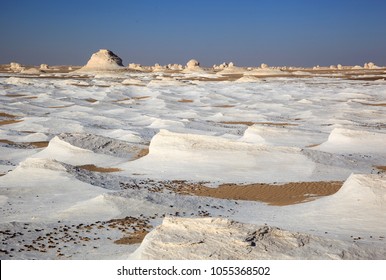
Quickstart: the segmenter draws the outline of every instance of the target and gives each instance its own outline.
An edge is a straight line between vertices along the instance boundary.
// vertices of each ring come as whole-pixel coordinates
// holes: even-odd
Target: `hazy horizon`
[[[263,63],[271,65],[311,66],[315,65],[328,66],[332,64],[353,65],[361,65],[371,61],[378,65],[386,65],[386,18],[383,14],[386,9],[386,2],[381,0],[359,1],[291,1],[253,1],[249,0],[233,1],[179,1],[175,0],[165,1],[116,1],[109,3],[102,1],[50,1],[46,0],[36,1],[15,0],[3,2],[0,12],[0,32],[2,40],[0,47],[0,64],[17,62],[28,65],[37,65],[44,63],[51,65],[85,65],[92,53],[104,48],[111,50],[122,58],[125,66],[132,62],[147,65],[176,63],[185,64],[190,58],[196,58],[204,67],[231,61],[240,66],[257,66]]]

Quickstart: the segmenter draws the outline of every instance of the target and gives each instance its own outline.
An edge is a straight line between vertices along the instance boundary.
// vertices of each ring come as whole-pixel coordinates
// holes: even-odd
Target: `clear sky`
[[[305,66],[338,64],[349,65],[362,65],[366,62],[372,61],[379,65],[386,65],[386,0],[210,0],[93,0],[3,0],[0,6],[0,64],[15,62],[38,65],[44,63],[51,65],[84,65],[92,54],[102,48],[110,49],[123,59],[124,66],[132,62],[146,65],[176,63],[185,64],[190,58],[195,58],[206,66],[232,61],[238,66],[253,66],[262,64]]]

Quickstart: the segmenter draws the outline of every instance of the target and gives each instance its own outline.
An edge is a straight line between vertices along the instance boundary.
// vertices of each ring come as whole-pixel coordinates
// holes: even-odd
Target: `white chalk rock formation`
[[[143,86],[147,85],[142,81],[137,79],[133,79],[129,78],[131,79],[126,79],[121,82],[124,85],[142,86]]]
[[[19,72],[23,70],[25,68],[21,66],[21,64],[13,62],[11,62],[10,65],[10,70],[14,72]]]
[[[263,63],[262,63],[260,67],[263,69],[267,69],[269,66],[267,64]]]
[[[122,63],[122,59],[120,58],[115,54],[111,51],[106,49],[102,49],[92,55],[90,59],[85,66],[80,69],[82,71],[106,71],[117,70],[122,69],[123,65]]]
[[[365,69],[379,69],[379,67],[372,62],[367,62],[369,63],[365,63],[364,66]]]
[[[236,65],[232,62],[227,63],[229,64],[224,63],[221,65],[219,66],[223,66],[223,68],[222,70],[217,73],[219,74],[245,74],[243,73],[247,71],[246,70],[245,68],[234,66]]]
[[[200,63],[196,60],[194,59],[192,59],[188,61],[185,68],[182,72],[188,74],[200,73],[204,73],[206,71],[200,67]]]
[[[167,67],[167,69],[176,71],[183,70],[183,66],[180,64],[168,64]]]
[[[131,63],[129,63],[128,68],[134,70],[143,70],[143,68],[141,64]]]
[[[192,59],[188,61],[186,65],[186,68],[192,70],[199,68],[200,63],[196,60],[194,59]]]
[[[27,68],[29,69],[24,69],[20,71],[20,73],[25,74],[39,74],[42,72],[38,69],[34,68]]]
[[[46,70],[49,70],[49,66],[46,64],[41,64],[40,66],[40,70],[44,70],[42,71]]]
[[[245,72],[245,75],[263,76],[274,76],[286,75],[290,75],[291,73],[279,70],[280,69],[264,68],[258,68],[250,71]]]
[[[152,71],[155,72],[161,72],[167,69],[165,68],[167,67],[162,66],[158,63],[157,63],[152,67]]]
[[[308,234],[288,231],[275,227],[263,226],[241,223],[222,218],[185,218],[169,217],[164,219],[163,223],[147,235],[140,246],[129,258],[134,259],[198,259],[215,259],[219,260],[244,259],[372,259],[383,258],[386,250],[382,248],[376,248],[369,246],[358,246],[352,242],[329,239]]]

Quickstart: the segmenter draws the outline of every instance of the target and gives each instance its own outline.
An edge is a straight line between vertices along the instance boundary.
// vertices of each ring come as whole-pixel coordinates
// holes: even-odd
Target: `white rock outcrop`
[[[25,74],[36,75],[41,73],[42,72],[38,69],[34,68],[27,68],[29,69],[24,69],[20,71],[20,73]]]
[[[193,59],[192,59],[188,61],[186,65],[186,68],[192,70],[199,68],[200,64],[197,60]]]
[[[24,68],[24,67],[21,66],[21,64],[15,62],[11,62],[10,65],[10,70],[14,72],[19,72],[25,69]]]
[[[365,69],[379,69],[379,67],[372,62],[367,62],[369,63],[365,63],[364,66]]]
[[[111,51],[106,49],[102,49],[92,55],[90,59],[85,66],[80,69],[82,71],[105,71],[118,70],[123,68],[122,59],[115,54]]]
[[[40,70],[49,70],[49,66],[46,64],[41,64],[40,66]]]
[[[133,63],[129,63],[128,68],[134,70],[144,70],[141,64]]]
[[[303,233],[288,231],[265,225],[261,226],[236,222],[231,220],[220,218],[188,218],[166,217],[162,223],[146,236],[141,245],[129,258],[134,259],[167,259],[171,260],[192,259],[210,259],[214,260],[249,259],[374,259],[383,258],[386,252],[386,248],[376,248],[372,246],[358,246],[353,242],[330,239]]]

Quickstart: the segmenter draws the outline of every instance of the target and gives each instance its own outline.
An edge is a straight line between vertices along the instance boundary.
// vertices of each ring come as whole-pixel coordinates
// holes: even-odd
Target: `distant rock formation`
[[[46,70],[49,70],[49,66],[46,64],[41,64],[40,66],[40,70],[44,70],[42,71]]]
[[[169,70],[173,70],[175,71],[179,70],[183,70],[183,66],[179,64],[168,64],[167,67]]]
[[[123,65],[122,63],[122,59],[120,58],[115,54],[111,51],[106,49],[102,49],[92,55],[90,59],[85,66],[80,69],[82,71],[106,71],[117,70],[122,69]]]
[[[128,66],[129,69],[136,70],[143,70],[143,68],[141,64],[132,63],[131,62]]]
[[[152,67],[152,71],[156,72],[160,71],[164,71],[166,69],[163,65],[162,67],[159,63],[157,63]]]
[[[186,65],[186,68],[192,70],[199,68],[200,64],[197,60],[193,59],[192,59],[188,61]]]
[[[21,64],[15,62],[11,62],[10,65],[10,70],[14,72],[20,72],[25,69],[24,68],[24,67],[21,66]]]
[[[216,69],[215,67],[215,70],[220,70],[220,69],[222,70],[217,73],[222,74],[242,74],[247,70],[244,68],[238,67],[232,62],[228,62],[230,63],[224,63],[220,65],[221,66]]]
[[[19,73],[26,74],[39,74],[42,72],[38,69],[34,68],[27,68],[29,69],[24,69]]]
[[[369,63],[365,63],[364,66],[365,69],[379,69],[379,67],[372,62],[367,62]]]

